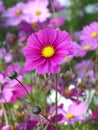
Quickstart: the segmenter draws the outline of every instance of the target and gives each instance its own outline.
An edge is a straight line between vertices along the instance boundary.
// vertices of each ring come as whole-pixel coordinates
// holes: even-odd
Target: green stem
[[[29,93],[25,86],[16,78],[16,79],[18,82],[24,89],[28,95],[32,103],[33,100],[34,101],[32,97]]]
[[[54,15],[55,15],[55,11],[54,7],[52,3],[52,0],[50,0],[50,4],[53,14]]]
[[[7,107],[8,111],[9,112],[11,121],[13,126],[14,126],[14,122],[12,116],[11,110],[6,99],[4,95],[2,94],[3,97]],[[3,103],[2,105],[4,105]],[[5,110],[5,112],[6,112],[6,111]],[[6,120],[5,121],[6,123]]]
[[[56,115],[56,119],[55,117],[56,123],[56,130],[58,130],[58,103],[57,99],[58,95],[57,94],[58,90],[57,92],[58,87],[58,83],[57,79],[58,81],[57,76],[56,74],[56,83],[55,88],[56,92],[55,103]]]
[[[1,106],[2,104],[2,108],[4,112],[4,116],[6,125],[10,124],[8,122],[8,120],[7,115],[4,104],[2,102]]]

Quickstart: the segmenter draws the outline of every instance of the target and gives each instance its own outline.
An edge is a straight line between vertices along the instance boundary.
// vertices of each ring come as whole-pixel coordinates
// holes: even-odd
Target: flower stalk
[[[58,96],[57,91],[58,93],[57,88],[58,90],[58,84],[57,73],[56,75],[56,83],[55,87],[56,93],[55,100],[55,104],[56,116],[55,118],[56,122],[56,130],[58,130],[58,99],[57,101]]]

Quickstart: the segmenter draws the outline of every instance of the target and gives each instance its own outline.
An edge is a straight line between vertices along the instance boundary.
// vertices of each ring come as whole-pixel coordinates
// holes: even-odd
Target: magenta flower
[[[20,98],[26,97],[24,96],[27,94],[25,90],[22,85],[18,84],[17,85],[12,87],[12,86],[8,88],[9,87],[4,87],[0,95],[0,103],[13,102]],[[32,90],[30,86],[26,85],[24,85],[28,92],[31,93]]]
[[[10,89],[6,89],[4,88],[0,94],[0,103],[3,103],[10,102],[13,95]]]
[[[78,96],[78,92],[76,88],[72,88],[72,89],[68,87],[60,86],[60,91],[59,89],[60,94],[61,94],[67,98],[75,97]]]
[[[98,116],[98,110],[97,110],[93,111],[93,113],[91,114],[91,118],[94,119],[96,119]]]
[[[64,121],[63,119],[64,123],[66,121],[71,124],[73,125],[75,121],[82,121],[86,118],[83,116],[85,114],[88,108],[87,104],[83,102],[82,102],[78,104],[74,103],[69,106],[67,111],[59,110],[61,111],[63,112],[61,112],[64,117]]]
[[[93,42],[92,43],[92,44],[96,44],[96,42],[98,46],[98,22],[95,22],[91,23],[91,24],[84,27],[81,33],[80,39],[84,42],[89,43]]]
[[[9,88],[11,91],[13,95],[12,96],[10,101],[13,102],[20,98],[26,97],[25,96],[27,93],[26,91],[27,90],[29,94],[30,93],[33,92],[30,86],[26,85],[24,85],[25,86],[26,90],[24,88],[23,87],[23,86],[22,87],[19,83],[18,85],[13,88],[14,89],[10,88]]]
[[[34,120],[29,120],[25,122],[23,122],[22,124],[18,124],[18,126],[17,124],[18,130],[26,130],[24,129],[33,130],[35,128],[38,122],[38,120],[34,119],[36,120],[32,119]]]
[[[54,74],[59,72],[60,70],[60,64],[64,59],[65,56],[73,53],[73,44],[71,44],[71,39],[69,35],[66,31],[55,30],[50,28],[46,28],[48,29],[41,30],[37,33],[32,34],[28,39],[27,43],[28,44],[24,47],[23,52],[26,58],[25,68],[29,71],[36,69],[36,71],[40,74],[49,73],[47,72],[52,73]]]

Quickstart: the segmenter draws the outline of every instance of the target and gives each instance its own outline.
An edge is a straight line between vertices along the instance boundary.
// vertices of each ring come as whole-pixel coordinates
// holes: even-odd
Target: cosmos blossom
[[[47,17],[48,19],[51,15],[51,12],[50,14],[48,7],[47,9],[48,4],[49,4],[47,0],[41,0],[43,1],[39,0],[35,0],[37,1],[32,1],[28,2],[27,7],[26,5],[25,11],[24,11],[26,15],[27,15],[29,19],[27,21],[28,23],[32,23],[43,22],[47,20]]]
[[[63,120],[64,122],[68,121],[67,122],[73,125],[75,121],[82,121],[86,118],[83,116],[85,114],[88,108],[87,104],[84,102],[82,102],[78,104],[74,103],[70,105],[69,106],[67,111],[63,110],[59,110],[59,112],[61,112],[64,117]]]
[[[24,56],[26,57],[25,68],[26,69],[29,71],[36,69],[36,71],[40,74],[48,73],[52,73],[54,74],[59,72],[60,70],[60,65],[63,61],[65,56],[68,55],[73,54],[73,44],[71,43],[71,39],[69,35],[66,31],[55,30],[50,28],[46,28],[46,29],[41,30],[37,33],[33,33],[28,39],[26,46],[23,49]]]
[[[12,86],[8,88],[8,87],[5,86],[3,89],[1,94],[0,95],[0,103],[13,102],[15,102],[17,99],[25,97],[26,93],[27,94],[25,90],[22,85],[18,84],[16,86]],[[24,85],[28,92],[31,93],[32,90],[30,86],[26,85]]]
[[[20,2],[18,3],[14,6],[10,8],[8,8],[8,9],[4,11],[2,16],[5,18],[6,18],[6,25],[9,26],[15,26],[19,25],[22,21],[27,19],[28,17],[27,15],[27,18],[24,12],[25,6],[26,6],[25,3],[21,2]]]
[[[94,22],[89,25],[85,26],[81,32],[81,34],[80,39],[84,42],[91,45],[91,42],[93,44],[97,44],[98,47],[98,22]]]
[[[76,88],[72,88],[61,86],[59,87],[61,87],[59,91],[61,95],[62,93],[64,97],[65,96],[67,98],[69,98],[74,97],[78,95],[78,92]]]

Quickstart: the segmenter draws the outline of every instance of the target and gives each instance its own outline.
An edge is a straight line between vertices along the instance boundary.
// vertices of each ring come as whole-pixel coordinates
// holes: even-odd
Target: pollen
[[[68,89],[66,91],[65,89],[65,94],[70,95],[72,94],[72,91]]]
[[[92,48],[92,46],[90,45],[86,45],[82,48],[85,50],[88,50]]]
[[[53,46],[47,46],[42,49],[42,53],[43,57],[48,58],[52,57],[55,53],[55,50]]]
[[[66,118],[69,119],[71,119],[75,116],[73,114],[69,113],[70,114],[66,114]]]
[[[38,16],[42,13],[38,10],[35,11],[36,16]]]
[[[92,38],[96,38],[98,35],[98,33],[96,32],[92,32],[91,35]]]
[[[19,10],[16,10],[16,14],[19,16],[22,14],[22,10],[21,9],[17,9]]]

